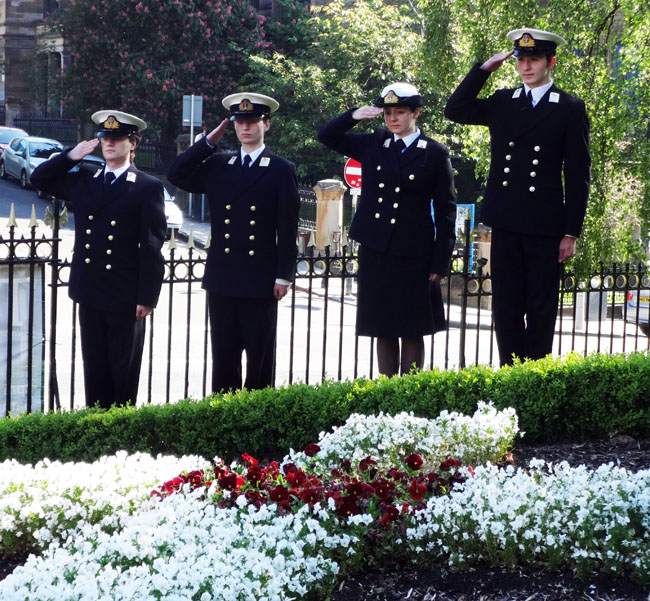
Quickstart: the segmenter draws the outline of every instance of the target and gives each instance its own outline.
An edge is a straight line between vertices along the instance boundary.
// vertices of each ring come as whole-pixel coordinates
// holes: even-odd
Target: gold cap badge
[[[525,33],[521,38],[518,43],[520,47],[529,48],[531,48],[535,46],[535,39],[531,37],[528,33]]]
[[[397,103],[399,99],[398,98],[396,94],[391,90],[384,96],[383,100],[385,104],[392,104]]]
[[[245,98],[239,103],[238,109],[242,111],[252,111],[253,109],[253,105],[250,101],[249,99]]]
[[[114,129],[118,129],[120,125],[113,115],[110,115],[106,120],[103,125],[104,129],[108,129],[112,130]]]

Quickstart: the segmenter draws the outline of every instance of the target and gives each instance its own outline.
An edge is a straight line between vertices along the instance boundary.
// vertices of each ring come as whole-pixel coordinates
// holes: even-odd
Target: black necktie
[[[250,155],[246,154],[243,159],[242,164],[243,167],[246,168],[250,167],[251,159]]]
[[[527,104],[530,108],[534,108],[532,94],[531,90],[529,90],[526,95],[526,100]]]
[[[106,172],[104,178],[104,185],[107,186],[111,185],[112,183],[115,179],[115,174],[112,172]]]
[[[398,155],[402,153],[402,151],[407,147],[402,139],[398,139],[394,144],[394,148]]]

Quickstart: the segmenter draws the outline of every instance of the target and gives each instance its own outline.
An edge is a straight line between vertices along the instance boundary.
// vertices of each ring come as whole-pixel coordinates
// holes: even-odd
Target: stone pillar
[[[341,181],[332,179],[319,180],[314,189],[316,194],[317,202],[316,233],[315,238],[316,244],[316,248],[323,250],[328,242],[332,241],[334,233],[341,231],[343,216],[343,197],[347,188]]]

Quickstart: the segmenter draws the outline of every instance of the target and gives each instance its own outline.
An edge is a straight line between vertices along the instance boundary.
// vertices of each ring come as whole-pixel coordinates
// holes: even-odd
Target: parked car
[[[14,137],[23,136],[28,136],[27,132],[19,128],[12,127],[6,126],[0,126],[0,157],[4,149]]]
[[[637,324],[643,334],[650,337],[650,290],[642,290],[638,291],[628,291],[627,296],[627,307],[626,318],[628,322]]]
[[[0,178],[5,179],[9,176],[17,178],[22,188],[28,188],[32,171],[40,164],[45,161],[55,152],[61,152],[64,148],[62,144],[56,140],[46,138],[27,136],[20,136],[12,139],[8,146],[4,150],[0,159]]]
[[[180,208],[174,203],[175,197],[170,195],[166,188],[164,188],[165,212],[167,223],[167,238],[171,237],[171,230],[176,230],[175,236],[177,236],[178,231],[183,224],[183,214]]]

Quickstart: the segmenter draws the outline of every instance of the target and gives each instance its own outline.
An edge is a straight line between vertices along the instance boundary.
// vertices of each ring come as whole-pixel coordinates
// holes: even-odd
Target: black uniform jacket
[[[353,109],[334,119],[320,130],[317,138],[325,145],[342,154],[360,161],[362,165],[362,192],[349,234],[351,238],[376,251],[406,257],[429,257],[429,273],[449,274],[451,255],[455,241],[456,205],[452,171],[447,148],[422,134],[405,150],[400,160],[392,147],[394,135],[385,129],[379,129],[370,134],[347,132],[359,122],[351,117]],[[431,200],[434,208],[435,226],[431,214]]]
[[[103,186],[103,170],[81,164],[78,171],[68,173],[76,164],[65,152],[37,166],[31,177],[32,184],[39,189],[73,204],[75,219],[75,238],[69,285],[69,295],[73,300],[102,310],[135,313],[136,305],[155,307],[160,293],[164,271],[164,261],[161,251],[166,231],[166,223],[162,182],[157,179],[136,169],[133,165],[109,186]]]
[[[211,223],[211,239],[202,288],[225,296],[251,298],[265,298],[272,296],[276,278],[294,281],[297,250],[296,244],[299,204],[296,170],[293,164],[265,149],[250,167],[240,166],[240,153],[221,153],[210,147],[204,138],[176,158],[168,173],[168,180],[185,191],[206,194],[209,202]]]
[[[477,99],[478,94],[490,74],[476,65],[464,79],[449,99],[444,113],[449,119],[461,123],[489,126],[491,137],[491,164],[482,211],[482,220],[486,225],[520,233],[553,236],[580,235],[588,199],[590,177],[589,126],[584,103],[552,86],[533,109],[526,104],[523,86],[515,89],[503,89],[484,99]]]

